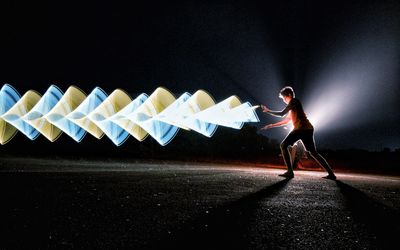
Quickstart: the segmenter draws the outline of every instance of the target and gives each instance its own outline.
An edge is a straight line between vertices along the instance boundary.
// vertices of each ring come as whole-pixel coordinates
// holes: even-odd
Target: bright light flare
[[[343,128],[353,128],[365,123],[394,118],[393,113],[397,111],[394,104],[398,94],[398,72],[399,52],[398,39],[389,32],[376,35],[369,33],[352,37],[353,34],[357,34],[357,29],[348,29],[352,32],[347,36],[343,36],[344,40],[335,43],[336,48],[329,48],[329,53],[323,53],[323,59],[320,63],[319,69],[312,73],[307,81],[311,84],[305,90],[306,95],[302,98],[306,113],[313,124],[319,130],[323,130]]]
[[[354,110],[354,100],[355,90],[349,85],[345,86],[341,86],[338,84],[333,84],[326,88],[318,94],[315,94],[312,100],[305,107],[308,118],[313,125],[316,130],[325,130],[335,128],[339,128],[349,123],[347,119]]]

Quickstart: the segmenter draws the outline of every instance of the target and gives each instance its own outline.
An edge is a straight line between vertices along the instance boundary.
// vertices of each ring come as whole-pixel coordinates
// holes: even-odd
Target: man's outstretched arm
[[[290,103],[289,105],[288,105],[281,111],[273,111],[266,107],[267,106],[261,105],[261,107],[263,111],[263,112],[268,113],[274,116],[281,117],[283,117],[285,115],[291,110],[292,106]]]
[[[280,127],[286,125],[292,121],[290,112],[289,115],[282,120],[278,122],[273,124],[269,124],[261,128],[261,130],[264,130],[276,127]]]

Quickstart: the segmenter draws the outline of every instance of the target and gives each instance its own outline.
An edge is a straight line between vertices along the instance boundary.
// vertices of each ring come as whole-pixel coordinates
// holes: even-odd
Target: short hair
[[[286,86],[280,90],[279,97],[282,98],[285,96],[290,96],[294,98],[295,96],[295,94],[293,88],[289,86]]]

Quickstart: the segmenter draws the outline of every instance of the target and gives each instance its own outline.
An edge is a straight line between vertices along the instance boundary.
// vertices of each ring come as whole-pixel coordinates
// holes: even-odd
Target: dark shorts
[[[293,144],[299,140],[301,140],[307,151],[316,151],[316,145],[315,147],[314,137],[313,132],[314,134],[314,129],[297,129],[299,130],[294,130],[289,133],[283,141],[282,144],[285,147],[292,146]]]

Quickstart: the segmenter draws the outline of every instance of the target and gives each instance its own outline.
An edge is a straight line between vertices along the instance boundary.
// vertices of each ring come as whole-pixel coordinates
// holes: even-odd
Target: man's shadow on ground
[[[151,248],[174,249],[249,249],[248,226],[254,216],[254,211],[259,207],[260,201],[274,197],[282,191],[288,183],[290,179],[285,179],[220,207],[209,210],[209,213],[195,218],[186,222],[178,232],[175,232],[171,235],[166,235],[149,246]],[[392,248],[398,244],[398,239],[400,232],[400,228],[399,224],[400,218],[398,211],[374,200],[361,191],[337,179],[336,183],[344,197],[346,209],[351,212],[356,222],[366,226],[366,227],[372,234],[377,236],[377,245],[381,248]]]
[[[256,192],[245,196],[239,199],[217,208],[209,210],[209,213],[198,217],[185,223],[181,229],[171,235],[167,235],[162,238],[150,248],[174,249],[244,249],[248,248],[248,240],[246,240],[247,227],[251,219],[254,215],[254,210],[256,210],[260,201],[276,196],[286,186],[290,179],[284,179],[276,183],[266,187]]]
[[[376,236],[377,244],[381,247],[387,249],[391,249],[397,245],[400,235],[400,225],[399,227],[400,219],[399,213],[397,210],[383,204],[371,198],[363,192],[339,180],[336,181],[336,182],[345,199],[345,206],[350,211],[357,222],[366,226],[368,230]]]

